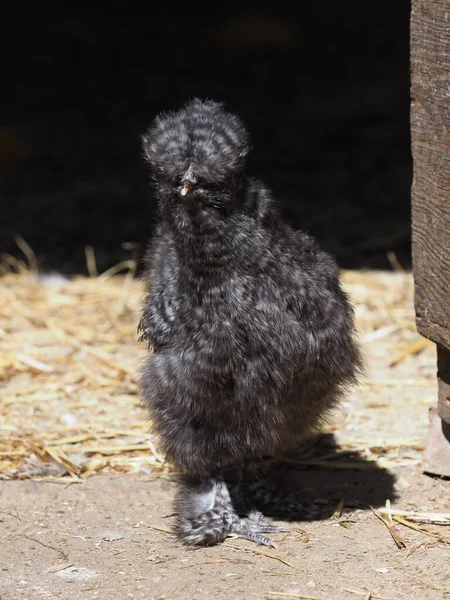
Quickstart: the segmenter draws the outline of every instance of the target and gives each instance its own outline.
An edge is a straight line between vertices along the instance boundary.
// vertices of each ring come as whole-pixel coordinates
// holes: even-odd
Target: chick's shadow
[[[370,506],[377,507],[385,504],[387,499],[394,501],[396,497],[394,475],[386,469],[381,467],[374,461],[365,458],[356,450],[345,451],[339,447],[333,434],[322,434],[305,440],[298,448],[282,457],[273,457],[255,466],[260,471],[262,466],[265,475],[261,484],[267,486],[268,491],[274,489],[295,499],[300,505],[305,507],[304,515],[301,520],[305,521],[330,518],[341,501],[345,501],[343,513],[357,509],[369,510]],[[265,516],[284,521],[295,521],[299,519],[291,516],[281,502],[270,506],[259,506],[256,500],[254,508],[264,510]],[[314,511],[309,511],[308,506],[314,506]]]

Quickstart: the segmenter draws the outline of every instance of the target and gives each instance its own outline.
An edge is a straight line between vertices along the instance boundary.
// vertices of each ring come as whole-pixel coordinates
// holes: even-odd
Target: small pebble
[[[111,542],[123,539],[125,537],[124,536],[118,533],[112,533],[108,533],[107,534],[103,536],[103,540],[109,542]]]

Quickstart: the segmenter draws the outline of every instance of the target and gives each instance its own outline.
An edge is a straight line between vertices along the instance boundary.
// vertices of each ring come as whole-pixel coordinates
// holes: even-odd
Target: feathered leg
[[[272,542],[260,533],[277,531],[280,529],[268,523],[260,513],[250,512],[247,518],[239,518],[230,496],[227,484],[222,477],[218,476],[193,477],[185,476],[180,487],[176,501],[177,521],[175,527],[176,532],[181,541],[188,545],[210,546],[223,542],[226,537],[233,535],[254,541],[256,543],[271,546]]]

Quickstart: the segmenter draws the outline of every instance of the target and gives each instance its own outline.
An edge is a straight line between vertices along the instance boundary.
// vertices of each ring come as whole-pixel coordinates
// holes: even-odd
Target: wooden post
[[[435,414],[430,415],[430,433],[424,460],[424,469],[450,477],[450,238],[450,0],[412,0],[411,20],[411,130],[414,173],[412,192],[412,238],[416,317],[418,330],[424,336],[437,343],[439,396],[438,413],[441,423]]]

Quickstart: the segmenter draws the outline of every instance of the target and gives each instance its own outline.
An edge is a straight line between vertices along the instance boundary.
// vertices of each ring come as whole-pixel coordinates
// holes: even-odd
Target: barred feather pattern
[[[249,137],[239,118],[226,112],[222,104],[194,99],[178,112],[160,115],[143,138],[144,155],[149,162],[159,203],[159,224],[146,255],[148,289],[138,330],[153,350],[146,359],[140,373],[140,392],[150,411],[153,426],[168,460],[186,474],[178,495],[178,536],[187,544],[213,545],[233,533],[268,544],[262,533],[275,530],[262,516],[255,519],[237,514],[222,472],[264,455],[272,455],[295,446],[303,436],[320,426],[358,376],[362,362],[355,336],[352,307],[341,286],[337,264],[307,233],[292,230],[281,218],[271,193],[262,182],[248,177],[245,172],[245,157],[249,149]]]

